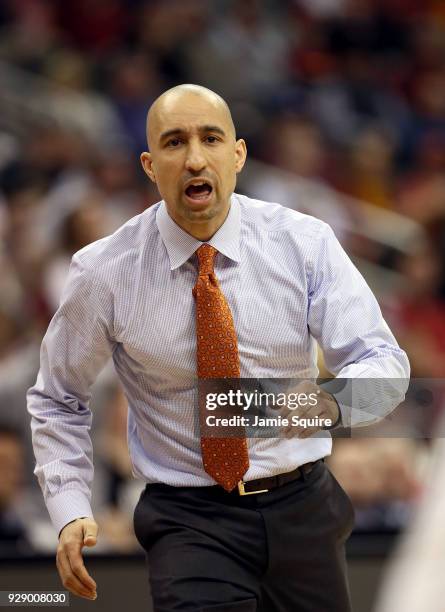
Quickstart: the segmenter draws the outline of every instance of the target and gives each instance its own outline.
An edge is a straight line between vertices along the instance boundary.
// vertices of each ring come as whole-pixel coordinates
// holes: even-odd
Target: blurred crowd
[[[52,531],[35,481],[25,394],[38,372],[40,341],[58,303],[72,254],[87,244],[114,231],[121,224],[160,199],[154,186],[148,182],[139,165],[139,153],[146,149],[145,118],[149,106],[164,89],[185,82],[199,83],[220,93],[230,105],[239,136],[246,139],[252,163],[239,187],[248,195],[274,201],[322,218],[332,225],[346,249],[391,279],[379,296],[387,320],[410,358],[413,378],[445,378],[445,4],[440,0],[113,0],[0,0],[0,549],[3,553],[53,550],[56,535]],[[332,467],[356,504],[358,529],[397,529],[403,526],[422,491],[422,469],[428,454],[428,443],[420,439],[337,440]],[[106,368],[95,386],[92,403],[96,471],[94,501],[101,529],[103,550],[137,550],[131,527],[131,510],[143,485],[132,479],[125,434],[127,406],[110,366]],[[388,240],[371,238],[365,231],[370,219],[379,218]],[[403,242],[395,240],[405,223],[417,230]],[[434,414],[423,433],[426,440],[434,434]],[[442,401],[433,408],[440,413]]]

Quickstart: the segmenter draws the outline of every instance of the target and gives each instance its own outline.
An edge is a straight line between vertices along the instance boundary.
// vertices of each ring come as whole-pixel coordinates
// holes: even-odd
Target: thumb
[[[84,522],[84,526],[83,530],[84,534],[84,538],[83,542],[85,546],[91,547],[96,545],[98,532],[98,527],[96,522],[92,519],[86,519]]]

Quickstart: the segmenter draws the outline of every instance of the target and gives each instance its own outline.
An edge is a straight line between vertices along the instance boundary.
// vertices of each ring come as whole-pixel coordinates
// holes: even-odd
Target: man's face
[[[224,222],[230,206],[230,197],[234,190],[236,182],[236,175],[243,167],[246,155],[246,148],[243,140],[236,141],[232,122],[228,111],[222,103],[216,98],[191,92],[182,92],[160,100],[149,121],[150,153],[142,153],[141,160],[145,172],[155,182],[173,220],[189,233],[202,240],[210,238]]]

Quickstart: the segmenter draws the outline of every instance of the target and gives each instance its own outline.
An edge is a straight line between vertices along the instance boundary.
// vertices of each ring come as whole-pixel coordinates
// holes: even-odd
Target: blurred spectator
[[[327,160],[324,140],[317,125],[309,119],[302,116],[288,115],[277,117],[271,122],[265,135],[264,146],[266,161],[282,169],[295,174],[303,178],[321,179],[325,172]]]
[[[136,14],[136,22],[134,26],[135,45],[145,56],[156,60],[156,70],[160,78],[166,86],[173,86],[179,82],[196,81],[196,76],[190,68],[187,55],[188,45],[205,37],[212,25],[212,12],[218,9],[218,3],[211,4],[204,0],[164,0],[152,2],[141,2]]]
[[[343,187],[348,194],[361,200],[366,201],[383,208],[394,208],[395,200],[395,176],[393,163],[394,147],[391,137],[381,129],[369,126],[359,133],[352,143],[350,158],[350,162],[347,166],[348,171]]]
[[[101,193],[104,200],[104,206],[108,212],[113,231],[134,215],[138,214],[152,204],[158,201],[160,197],[155,184],[146,181],[139,166],[139,154],[136,159],[128,150],[122,147],[117,148],[113,147],[98,153],[93,168],[93,177],[98,189]]]
[[[119,0],[67,0],[62,6],[55,2],[58,22],[65,34],[68,41],[88,53],[102,54],[113,49],[120,44],[125,33],[131,14],[126,8],[125,4]]]
[[[12,557],[30,554],[32,550],[27,534],[25,526],[20,519],[18,513],[18,507],[20,503],[20,496],[24,482],[24,445],[19,433],[14,429],[4,425],[0,425],[0,557]]]
[[[60,226],[59,247],[56,252],[52,254],[46,267],[43,282],[45,299],[52,311],[56,310],[59,304],[61,292],[67,276],[72,255],[85,246],[103,237],[111,232],[112,224],[105,208],[102,193],[91,191],[79,202],[77,207],[65,217]]]
[[[2,423],[14,428],[21,435],[20,443],[24,445],[24,455],[26,470],[26,484],[32,482],[32,471],[35,460],[31,448],[31,434],[29,426],[29,420],[26,413],[26,391],[35,378],[39,365],[39,347],[42,333],[35,323],[32,317],[32,310],[27,311],[27,305],[20,287],[9,285],[6,274],[11,272],[0,263],[0,269],[3,275],[0,281],[0,294],[6,296],[0,300],[0,404],[2,412]],[[31,323],[25,323],[29,317]]]
[[[286,56],[289,32],[286,27],[286,23],[279,11],[272,11],[270,6],[257,0],[246,0],[242,2],[231,1],[227,3],[230,8],[221,14],[219,19],[214,21],[204,34],[195,40],[188,50],[190,66],[197,82],[219,92],[223,97],[234,101],[255,99],[257,103],[266,100],[273,96],[278,88],[287,82]],[[237,123],[236,110],[235,106],[235,123]]]
[[[438,68],[434,68],[416,73],[413,77],[411,86],[412,92],[412,106],[410,120],[405,123],[403,132],[401,136],[401,143],[404,149],[403,154],[404,158],[411,162],[416,155],[418,147],[429,138],[445,140],[445,70],[442,65]]]
[[[313,18],[322,19],[330,18],[341,15],[345,9],[346,0],[296,0],[295,3],[301,5]]]
[[[351,226],[352,220],[347,209],[342,205],[340,200],[326,182],[324,177],[329,174],[325,142],[317,125],[309,119],[301,116],[283,115],[272,120],[264,136],[264,159],[273,167],[284,171],[284,173],[264,172],[254,172],[244,185],[253,197],[264,198],[269,201],[276,201],[288,207],[304,213],[315,215],[331,225],[342,243],[345,239],[345,230]]]
[[[338,72],[315,80],[308,94],[308,105],[312,110],[313,115],[322,127],[331,141],[339,147],[348,147],[365,127],[371,123],[380,124],[393,138],[398,138],[404,124],[408,110],[405,102],[397,92],[380,84],[383,78],[374,59],[365,53],[351,51],[345,57],[337,58]]]
[[[120,387],[117,387],[114,392],[108,410],[105,421],[102,427],[99,439],[99,454],[103,463],[106,467],[110,477],[109,482],[107,501],[112,506],[118,506],[120,493],[119,489],[132,474],[132,466],[128,450],[127,437],[127,415],[128,409],[125,397]]]
[[[10,60],[23,67],[33,71],[39,70],[47,55],[57,47],[60,34],[56,24],[54,7],[53,3],[42,0],[30,0],[21,2],[3,2],[2,6],[8,14],[8,19],[3,23],[0,47],[0,57]]]
[[[131,462],[128,450],[127,437],[127,402],[120,387],[115,387],[112,397],[106,412],[98,438],[98,453],[103,467],[103,479],[106,483],[104,497],[104,507],[98,516],[98,522],[101,534],[104,538],[104,546],[127,553],[138,549],[138,545],[133,532],[131,504],[136,503],[144,484],[133,479]]]
[[[380,438],[363,438],[358,440],[336,440],[334,451],[329,460],[329,464],[335,476],[350,497],[356,512],[355,526],[359,530],[397,530],[405,526],[409,518],[411,510],[421,491],[421,471],[422,459],[425,451],[421,445],[410,439]]]
[[[395,264],[396,269],[402,274],[405,280],[404,290],[398,295],[386,301],[385,313],[401,344],[409,353],[412,377],[445,377],[445,302],[439,297],[439,292],[444,273],[443,262],[437,249],[433,244],[420,245],[411,255],[399,256]]]
[[[5,254],[22,289],[26,292],[27,306],[26,311],[37,320],[44,322],[47,318],[45,306],[41,301],[40,287],[39,283],[43,264],[44,248],[35,231],[39,210],[41,191],[37,184],[31,183],[10,191],[5,199],[6,207],[6,227],[4,243]]]
[[[66,125],[75,133],[79,132],[88,138],[92,142],[101,142],[103,147],[118,142],[123,144],[129,136],[125,134],[125,126],[121,125],[118,114],[110,101],[98,93],[91,90],[91,65],[84,55],[68,50],[59,49],[55,54],[49,56],[44,66],[43,73],[49,80],[51,84],[50,109],[55,120],[61,125]]]
[[[115,63],[111,77],[111,88],[110,95],[123,126],[130,145],[135,155],[139,155],[146,147],[146,132],[145,128],[147,109],[162,90],[162,82],[156,70],[154,63],[146,56],[142,54],[126,54]]]
[[[420,167],[419,170],[410,176],[406,176],[404,181],[401,185],[398,200],[398,208],[400,212],[410,217],[428,228],[432,227],[445,219],[445,175],[440,171],[423,171]]]

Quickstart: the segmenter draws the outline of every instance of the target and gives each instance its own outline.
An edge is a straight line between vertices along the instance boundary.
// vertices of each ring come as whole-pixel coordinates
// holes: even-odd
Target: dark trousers
[[[229,494],[219,487],[179,488],[160,484],[147,485],[135,509],[134,523],[136,536],[147,553],[150,583],[155,612],[185,611],[204,612],[345,612],[351,611],[346,575],[344,544],[352,529],[354,517],[353,509],[348,497],[321,460],[303,480],[297,480],[266,493],[241,497],[236,493]]]

